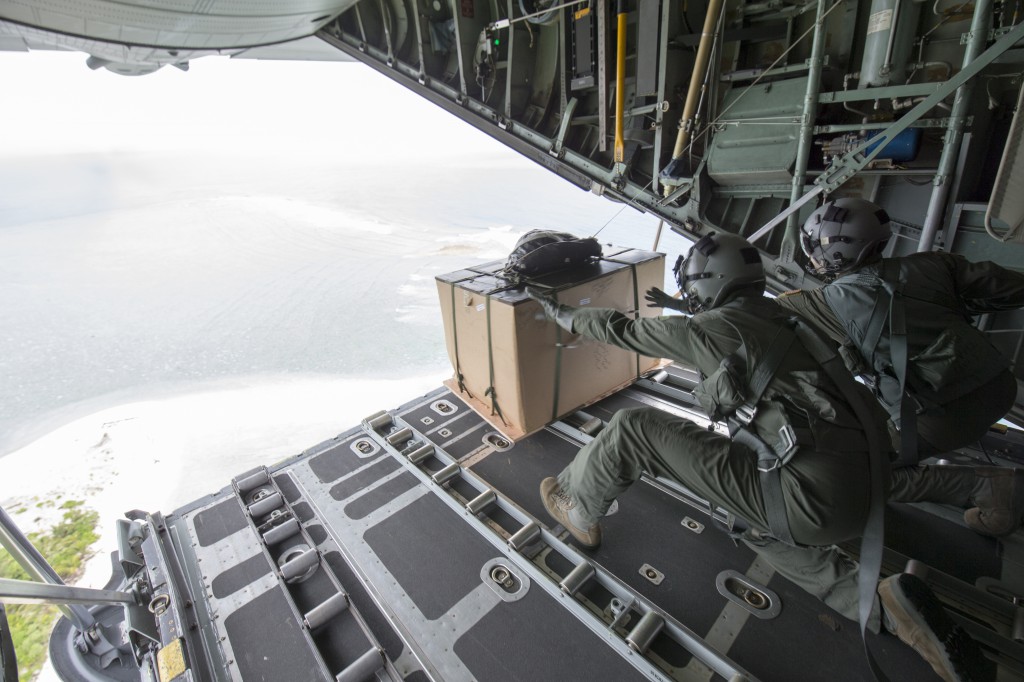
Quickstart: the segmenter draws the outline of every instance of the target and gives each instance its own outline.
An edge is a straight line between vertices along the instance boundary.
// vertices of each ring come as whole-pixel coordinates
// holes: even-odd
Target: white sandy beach
[[[234,475],[261,464],[271,464],[302,451],[353,426],[373,412],[396,407],[440,386],[444,375],[398,380],[347,379],[330,377],[262,378],[198,388],[195,392],[164,399],[119,405],[74,421],[0,460],[0,503],[7,509],[25,508],[11,515],[25,533],[52,525],[64,512],[58,508],[62,500],[83,500],[88,508],[99,512],[99,541],[92,546],[93,555],[77,585],[102,588],[110,577],[109,553],[115,549],[115,521],[130,509],[170,512],[183,504],[226,486]],[[60,680],[48,664],[37,679],[45,682]],[[52,507],[37,505],[46,500],[56,501]]]

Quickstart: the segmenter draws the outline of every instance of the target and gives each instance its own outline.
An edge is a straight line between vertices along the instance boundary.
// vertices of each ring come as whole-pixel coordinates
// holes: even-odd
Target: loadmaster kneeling
[[[602,541],[599,521],[615,499],[645,473],[674,480],[748,524],[739,538],[780,573],[842,614],[877,632],[882,624],[913,646],[945,680],[985,680],[988,666],[977,645],[954,624],[922,582],[909,574],[886,578],[875,590],[881,547],[881,508],[889,487],[891,448],[886,431],[886,415],[864,387],[855,382],[824,340],[806,323],[765,296],[765,276],[758,251],[742,238],[731,234],[710,234],[696,243],[685,260],[676,261],[676,276],[692,317],[632,318],[615,310],[574,308],[530,290],[550,318],[566,330],[650,356],[667,358],[699,369],[703,380],[695,392],[714,419],[728,420],[732,438],[709,431],[695,423],[648,407],[620,411],[556,478],[544,479],[540,490],[546,510],[582,544],[594,548]],[[874,540],[874,559],[862,548],[865,581],[858,589],[861,567],[834,544],[863,536]],[[665,294],[653,289],[648,300],[657,301]]]

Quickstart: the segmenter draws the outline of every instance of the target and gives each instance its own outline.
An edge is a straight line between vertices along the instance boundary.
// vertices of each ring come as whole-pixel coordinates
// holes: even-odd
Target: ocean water
[[[197,163],[194,158],[165,153],[58,156],[2,161],[0,169],[0,455],[7,454],[74,418],[112,404],[172,394],[225,382],[253,382],[280,375],[396,379],[450,372],[434,281],[436,275],[507,255],[520,235],[534,228],[560,229],[617,244],[651,248],[657,220],[588,193],[527,162],[502,158],[473,164],[356,166],[339,159],[261,157],[258,153]],[[687,243],[667,230],[660,249],[673,255]],[[393,407],[414,396],[395,395]]]

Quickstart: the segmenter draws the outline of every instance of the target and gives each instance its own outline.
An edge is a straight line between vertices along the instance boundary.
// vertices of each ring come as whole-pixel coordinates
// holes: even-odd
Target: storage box
[[[545,318],[541,306],[526,295],[525,288],[502,276],[503,261],[497,261],[436,277],[447,348],[456,375],[445,383],[508,439],[516,440],[621,388],[658,365],[660,361],[566,332]],[[554,293],[559,301],[579,307],[607,308],[654,317],[661,312],[644,304],[644,293],[651,287],[664,285],[664,257],[661,253],[605,246],[604,258],[592,264],[536,278],[531,283]]]

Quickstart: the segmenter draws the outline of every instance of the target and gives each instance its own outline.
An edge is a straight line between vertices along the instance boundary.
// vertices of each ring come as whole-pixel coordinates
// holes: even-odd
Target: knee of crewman
[[[636,408],[628,408],[622,409],[616,412],[609,421],[607,428],[612,429],[624,429],[634,428],[648,421],[649,413],[657,410],[647,407],[638,407]]]

